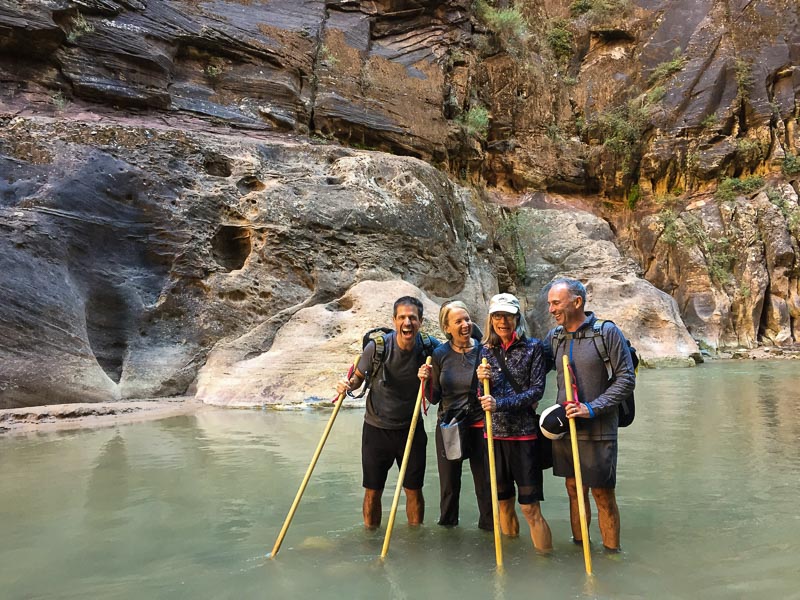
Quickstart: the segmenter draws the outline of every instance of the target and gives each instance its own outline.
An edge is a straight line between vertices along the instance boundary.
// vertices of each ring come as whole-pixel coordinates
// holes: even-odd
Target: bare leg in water
[[[573,538],[576,543],[582,543],[582,537],[576,479],[567,477],[565,483],[569,498],[570,512],[570,520]],[[588,526],[591,521],[591,510],[589,502],[589,488],[584,485],[584,501],[586,509],[587,521],[587,531]]]
[[[604,546],[608,551],[615,552],[619,552],[620,548],[620,520],[619,509],[616,500],[614,488],[591,488],[592,493],[597,507],[598,515],[598,523]]]
[[[499,508],[500,526],[502,533],[510,537],[515,537],[519,535],[519,522],[515,510],[515,498],[499,500]]]
[[[529,504],[520,504],[521,511],[529,525],[533,544],[537,551],[544,553],[549,553],[552,549],[552,535],[548,524],[542,515],[539,501]]]
[[[383,489],[377,490],[365,489],[363,505],[363,516],[364,524],[367,529],[375,529],[380,526],[382,511],[382,505],[381,500]]]
[[[421,489],[415,490],[404,488],[406,496],[406,511],[408,523],[413,526],[417,526],[423,524],[424,516],[425,506],[423,493]]]

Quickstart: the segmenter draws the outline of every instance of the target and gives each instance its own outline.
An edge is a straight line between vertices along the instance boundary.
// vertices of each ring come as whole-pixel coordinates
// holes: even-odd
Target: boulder
[[[607,222],[588,212],[572,210],[520,208],[523,227],[529,233],[522,245],[526,262],[524,277],[526,283],[519,293],[530,309],[526,313],[536,335],[540,337],[555,325],[549,315],[546,299],[546,286],[554,277],[567,276],[581,280],[587,288],[587,310],[592,310],[601,318],[614,321],[632,342],[646,365],[655,366],[693,365],[702,360],[698,346],[686,330],[675,300],[640,276],[634,263],[622,255],[614,243],[614,237]]]
[[[444,174],[419,160],[288,139],[227,136],[131,124],[66,122],[15,118],[0,131],[0,248],[2,302],[0,311],[0,407],[182,395],[194,392],[197,373],[211,351],[238,361],[269,351],[276,335],[298,310],[333,302],[360,280],[404,281],[436,299],[458,297],[479,306],[498,289],[487,213],[471,192],[452,183]]]
[[[357,283],[340,298],[325,304],[316,304],[297,311],[277,333],[269,351],[250,357],[241,358],[223,348],[211,352],[205,365],[198,374],[197,397],[205,403],[233,407],[244,407],[329,402],[336,397],[335,385],[361,353],[362,335],[371,328],[382,326],[392,328],[393,301],[402,296],[415,296],[423,302],[424,310],[422,330],[441,339],[438,324],[438,305],[418,288],[404,281],[367,281]],[[346,399],[348,405],[354,404],[354,400]]]

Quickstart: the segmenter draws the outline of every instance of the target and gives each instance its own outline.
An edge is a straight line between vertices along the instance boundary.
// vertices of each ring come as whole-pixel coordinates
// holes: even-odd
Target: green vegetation
[[[648,104],[655,104],[661,101],[667,92],[663,86],[656,86],[652,90],[648,91],[645,97],[645,102]]]
[[[67,36],[67,40],[72,43],[76,42],[78,38],[86,34],[91,33],[95,30],[94,25],[89,22],[80,12],[77,12],[75,16],[70,21],[70,30]]]
[[[730,282],[735,256],[731,240],[727,237],[712,238],[704,227],[701,219],[694,214],[684,213],[680,216],[673,208],[665,208],[658,214],[658,221],[662,229],[661,240],[671,246],[676,246],[679,242],[696,246],[704,256],[711,279],[719,285],[724,285]]]
[[[679,223],[679,218],[675,210],[664,208],[659,214],[657,219],[662,228],[662,233],[660,239],[665,243],[671,246],[675,246],[681,239],[681,229]]]
[[[706,115],[701,122],[701,127],[708,129],[713,127],[717,125],[718,121],[718,117],[715,113],[711,113]]]
[[[593,4],[592,0],[574,0],[570,6],[570,11],[573,16],[579,16],[586,13],[591,10]]]
[[[740,287],[739,292],[740,296],[744,299],[749,299],[751,295],[751,289],[749,285],[745,284],[744,284]]]
[[[641,194],[640,186],[638,184],[634,184],[629,191],[627,196],[626,203],[627,208],[631,210],[635,209],[638,202],[640,200]]]
[[[462,117],[461,122],[466,132],[470,135],[474,135],[481,138],[486,138],[488,132],[490,119],[489,112],[483,105],[477,105],[470,108],[468,112]]]
[[[736,140],[737,150],[737,154],[744,163],[753,163],[759,161],[763,155],[761,143],[751,138],[740,138]]]
[[[724,285],[730,281],[732,269],[735,257],[731,241],[726,237],[712,238],[703,226],[703,222],[698,216],[691,214],[685,214],[683,218],[688,238],[699,248],[705,257],[710,277],[719,285]]]
[[[514,57],[521,57],[526,42],[529,36],[529,28],[522,12],[517,7],[498,9],[489,4],[486,0],[478,0],[475,6],[476,15],[495,35],[504,50]]]
[[[546,40],[557,61],[566,61],[572,56],[573,50],[573,34],[569,27],[569,23],[565,20],[561,19],[557,19],[551,22],[551,25],[546,34]]]
[[[58,91],[50,96],[50,100],[53,105],[58,111],[62,111],[69,105],[69,101],[62,91]]]
[[[785,175],[793,175],[800,174],[800,157],[791,153],[787,153],[782,163],[782,170]]]
[[[734,66],[737,84],[737,97],[740,101],[749,97],[749,88],[753,85],[753,80],[751,66],[748,62],[743,59],[737,59]]]
[[[790,230],[795,231],[800,225],[800,207],[792,204],[786,198],[780,191],[772,187],[768,187],[765,192],[770,202],[776,206],[781,212]]]
[[[575,17],[586,15],[588,20],[593,23],[599,23],[607,21],[615,17],[623,17],[629,12],[631,5],[630,0],[574,0],[570,6],[571,15]]]
[[[322,44],[319,51],[319,59],[326,67],[331,68],[335,68],[339,61],[331,52],[329,48],[324,44]]]
[[[224,60],[218,57],[211,57],[203,71],[207,78],[215,82],[223,73],[226,67]]]
[[[213,81],[219,78],[223,71],[221,67],[213,64],[209,64],[205,66],[204,72],[207,77]]]
[[[547,137],[554,141],[560,140],[564,137],[561,129],[557,123],[549,123],[546,129],[547,133]]]
[[[590,138],[595,137],[600,140],[604,147],[623,160],[621,170],[628,176],[632,171],[632,160],[635,154],[639,149],[644,133],[650,125],[649,117],[651,105],[646,98],[635,99],[608,111],[592,116],[586,128]]]
[[[655,67],[648,79],[648,86],[651,86],[659,82],[664,81],[683,68],[687,60],[685,56],[683,56],[681,49],[678,47],[673,50],[672,59],[662,63]]]
[[[666,207],[675,207],[682,193],[682,190],[676,189],[665,194],[661,194],[657,195],[653,198],[653,202],[658,205]]]
[[[742,179],[738,178],[726,178],[719,184],[715,193],[715,197],[719,200],[724,201],[731,201],[740,195],[748,195],[760,189],[764,184],[764,178],[757,176],[751,176]]]

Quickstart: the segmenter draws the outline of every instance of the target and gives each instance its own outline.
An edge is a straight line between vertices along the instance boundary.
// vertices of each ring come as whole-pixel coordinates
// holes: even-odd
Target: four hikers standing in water
[[[578,280],[560,278],[547,287],[549,310],[557,325],[541,340],[530,337],[519,299],[506,293],[496,295],[490,300],[485,337],[479,341],[466,304],[456,300],[441,305],[439,326],[447,339],[444,344],[420,332],[423,316],[422,301],[406,295],[393,304],[393,329],[367,342],[353,373],[337,385],[340,395],[365,385],[368,389],[362,434],[363,516],[366,528],[377,528],[381,522],[383,490],[392,464],[401,465],[420,384],[429,382],[431,403],[439,404],[436,431],[436,453],[440,484],[440,526],[458,526],[462,463],[469,459],[478,507],[478,527],[487,531],[493,528],[489,461],[483,411],[492,412],[500,528],[505,535],[516,536],[520,532],[514,496],[529,527],[534,547],[541,552],[552,551],[552,535],[539,505],[543,498],[543,471],[552,465],[554,475],[565,478],[574,542],[582,543],[577,490],[569,435],[564,426],[566,419],[575,419],[585,499],[591,491],[595,500],[603,546],[610,551],[620,550],[620,517],[615,495],[617,455],[618,405],[631,395],[636,381],[629,347],[620,330],[611,321],[599,321],[592,312],[585,312],[586,290]],[[420,525],[424,518],[423,487],[426,463],[427,437],[423,427],[416,427],[403,483],[409,525]],[[562,411],[542,419],[543,435],[536,409],[545,391],[545,374],[552,367],[557,370],[557,406],[547,411]],[[567,355],[575,390],[575,403],[566,402],[562,357]],[[491,393],[484,396],[479,387],[482,380],[489,380]],[[424,364],[432,354],[432,368]]]

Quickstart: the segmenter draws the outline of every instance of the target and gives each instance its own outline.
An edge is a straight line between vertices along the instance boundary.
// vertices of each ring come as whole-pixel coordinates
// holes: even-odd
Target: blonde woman
[[[493,529],[491,494],[487,466],[483,418],[484,414],[478,399],[476,369],[480,356],[480,343],[473,335],[480,336],[480,330],[475,327],[465,304],[459,301],[451,301],[443,305],[439,314],[440,329],[445,335],[448,341],[434,350],[432,364],[432,393],[431,402],[439,405],[435,441],[440,484],[440,516],[438,524],[444,526],[456,526],[459,522],[459,506],[463,461],[469,460],[479,512],[478,527],[489,531]],[[446,457],[441,422],[449,423],[454,417],[462,422],[461,457],[451,460]]]

